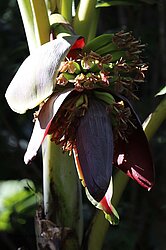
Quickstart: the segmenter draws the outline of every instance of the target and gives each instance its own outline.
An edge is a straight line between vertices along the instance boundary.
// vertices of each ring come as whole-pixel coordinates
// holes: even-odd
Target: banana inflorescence
[[[131,32],[124,32],[123,31],[113,34],[104,34],[97,37],[90,41],[74,59],[69,57],[62,63],[59,69],[59,73],[56,79],[56,86],[60,86],[73,87],[78,91],[82,91],[85,89],[108,88],[112,93],[119,94],[123,94],[128,97],[128,96],[136,98],[136,97],[133,93],[136,87],[136,84],[144,82],[144,72],[147,68],[146,64],[144,64],[140,55],[144,46],[139,41],[135,39]]]
[[[133,36],[131,32],[127,32],[121,31],[120,32],[113,34],[104,34],[97,37],[92,40],[85,46],[84,51],[87,52],[93,51],[98,54],[102,56],[109,54],[111,54],[113,58],[112,57],[112,61],[114,61],[118,60],[122,57],[125,59],[137,59],[142,51],[142,49],[146,46],[141,44],[139,40],[136,40]]]
[[[112,44],[112,39],[114,35],[115,34],[103,34],[99,36],[94,38],[95,39],[93,39],[85,46],[84,51],[88,52],[92,51],[91,50],[96,52],[98,49],[103,48],[103,47],[109,45],[107,44]]]

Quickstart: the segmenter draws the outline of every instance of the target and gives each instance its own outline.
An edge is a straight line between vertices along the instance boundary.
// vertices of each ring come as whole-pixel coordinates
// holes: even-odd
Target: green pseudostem
[[[73,26],[76,33],[82,35],[85,39],[87,42],[95,36],[96,32],[97,25],[98,23],[98,19],[99,9],[97,9],[95,8],[96,2],[96,0],[80,0],[73,23]]]
[[[78,180],[75,168],[73,165],[73,159],[66,154],[62,154],[60,148],[50,141],[49,136],[45,141],[43,148],[43,167],[44,204],[44,208],[46,219],[52,220],[58,226],[64,227],[68,227],[72,232],[72,239],[63,244],[68,244],[68,249],[72,249],[72,245],[77,245],[77,246],[81,243],[82,235],[82,221],[82,204],[79,179]],[[46,7],[44,0],[34,0],[28,1],[22,0],[18,0],[19,6],[23,21],[25,20],[24,25],[26,32],[27,36],[28,44],[30,44],[30,51],[33,51],[36,47],[41,45],[49,41],[50,31],[50,25]]]

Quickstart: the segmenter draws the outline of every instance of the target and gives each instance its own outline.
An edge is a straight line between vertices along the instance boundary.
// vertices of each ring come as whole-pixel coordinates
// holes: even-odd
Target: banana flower
[[[127,98],[136,96],[132,93],[138,83],[144,82],[144,73],[146,66],[140,58],[142,45],[133,37],[131,33],[120,32],[114,35],[110,34],[102,35],[96,38],[86,45],[83,38],[75,35],[58,38],[43,45],[39,48],[25,60],[14,77],[6,92],[6,98],[10,107],[16,112],[23,113],[39,105],[39,109],[34,115],[35,124],[31,138],[26,152],[24,158],[25,163],[29,164],[36,155],[39,148],[46,136],[50,133],[52,142],[61,146],[63,151],[69,151],[69,155],[73,153],[79,177],[82,183],[85,188],[88,199],[98,208],[104,211],[106,217],[112,224],[116,224],[118,220],[118,215],[111,202],[112,192],[112,172],[114,166],[120,169],[146,189],[150,190],[154,183],[154,170],[148,143],[140,122]]]

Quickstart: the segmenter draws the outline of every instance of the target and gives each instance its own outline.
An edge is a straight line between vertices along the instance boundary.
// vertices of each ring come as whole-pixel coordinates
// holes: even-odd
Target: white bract
[[[65,37],[61,37],[47,43],[41,46],[28,56],[22,64],[14,77],[7,90],[5,96],[9,105],[13,111],[21,114],[25,113],[28,109],[32,109],[38,105],[52,94],[55,88],[56,82],[56,78],[60,64],[64,59],[72,46],[78,38],[78,36],[67,36]]]
[[[58,94],[53,95],[52,97],[48,99],[48,100],[42,107],[36,120],[32,135],[28,145],[27,150],[24,157],[24,161],[26,164],[30,163],[32,159],[36,156],[38,150],[42,143],[44,139],[47,134],[49,128],[54,117],[67,96],[72,92],[72,90],[68,90]]]

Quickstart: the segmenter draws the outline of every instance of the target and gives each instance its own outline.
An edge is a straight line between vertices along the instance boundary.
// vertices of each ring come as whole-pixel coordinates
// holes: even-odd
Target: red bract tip
[[[133,117],[135,121],[136,128],[132,130],[132,132],[128,134],[127,141],[123,140],[119,137],[116,141],[114,145],[115,149],[114,160],[114,165],[120,169],[124,172],[130,177],[136,181],[143,187],[149,190],[151,189],[154,184],[154,168],[151,154],[146,136],[139,121],[137,116],[136,115],[129,102],[124,98],[123,99],[123,100],[126,106],[130,106],[131,111]]]
[[[77,58],[77,56],[78,56],[85,45],[85,39],[83,37],[79,37],[81,38],[78,38],[71,48],[67,56],[68,58],[72,58],[73,59]]]
[[[82,49],[85,45],[85,39],[83,37],[79,37],[81,38],[78,38],[71,48],[71,50],[78,49]]]

